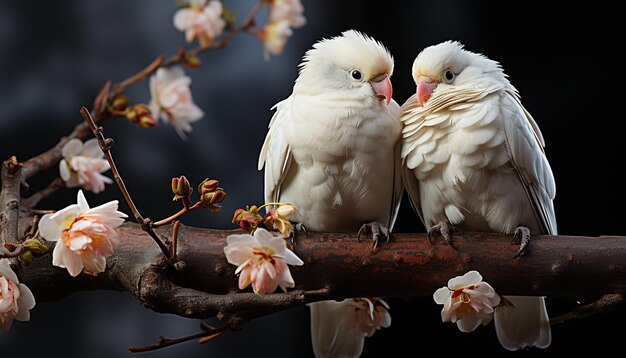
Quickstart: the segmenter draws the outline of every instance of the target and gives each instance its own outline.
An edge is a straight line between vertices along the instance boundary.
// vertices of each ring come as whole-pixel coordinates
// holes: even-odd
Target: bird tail
[[[355,333],[354,321],[351,323],[349,319],[350,315],[349,311],[354,311],[354,306],[348,303],[349,299],[340,302],[334,301],[323,301],[309,304],[311,312],[311,335],[314,354],[317,358],[334,357],[359,357],[363,349],[365,335]]]
[[[551,333],[550,324],[545,305],[544,297],[502,296],[511,304],[505,304],[497,308],[495,314],[495,325],[498,338],[502,346],[508,350],[513,351],[527,347],[547,348],[551,342]]]

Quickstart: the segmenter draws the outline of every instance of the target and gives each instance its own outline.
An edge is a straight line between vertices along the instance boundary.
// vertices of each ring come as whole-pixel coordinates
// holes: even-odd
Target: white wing
[[[404,158],[401,162],[402,169],[401,173],[404,186],[409,196],[411,206],[418,215],[422,223],[425,223],[421,207],[419,181],[414,174],[412,169],[409,169],[405,162],[408,159]],[[404,103],[401,109],[403,113],[407,113],[410,110],[416,109],[419,105],[415,94]],[[400,158],[401,155],[397,157]]]
[[[393,178],[394,182],[392,200],[391,211],[388,226],[389,230],[392,231],[398,214],[404,190],[403,181],[402,177],[403,173],[401,154],[402,146],[402,138],[400,137],[394,148],[394,174]],[[389,105],[389,110],[394,119],[395,120],[399,120],[401,113],[401,108],[393,99]]]
[[[513,166],[525,190],[531,207],[544,234],[556,235],[557,227],[553,204],[556,193],[555,181],[543,148],[545,144],[541,133],[536,123],[530,114],[524,109],[515,93],[506,91],[501,100],[501,111],[506,142]],[[509,350],[516,350],[527,347],[547,348],[550,344],[551,340],[550,324],[543,297],[504,296],[514,306],[506,306],[496,311],[494,321],[498,338],[503,347]]]
[[[271,202],[278,201],[280,196],[280,187],[292,162],[292,157],[290,149],[284,134],[284,129],[285,123],[288,119],[289,108],[292,100],[292,95],[286,99],[276,104],[272,109],[276,109],[269,125],[269,130],[260,153],[258,165],[258,170],[262,170],[265,164],[264,179],[264,198],[266,202]]]
[[[501,112],[506,143],[515,170],[523,185],[534,213],[542,230],[541,234],[557,235],[557,226],[553,203],[556,193],[555,181],[543,148],[544,144],[542,135],[535,121],[523,107],[514,93],[505,92],[501,101]]]

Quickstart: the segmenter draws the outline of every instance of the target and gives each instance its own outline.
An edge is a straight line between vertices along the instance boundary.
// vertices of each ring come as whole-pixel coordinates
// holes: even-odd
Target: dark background
[[[262,202],[262,174],[256,171],[257,158],[270,116],[269,107],[290,94],[301,56],[315,41],[354,27],[385,43],[395,57],[394,97],[400,104],[416,90],[409,72],[414,58],[423,47],[449,39],[460,40],[470,49],[500,61],[540,126],[548,144],[547,153],[557,180],[558,194],[555,203],[560,233],[582,235],[623,234],[622,205],[626,200],[622,173],[624,159],[621,88],[623,60],[614,51],[622,45],[623,22],[609,5],[596,1],[580,8],[564,3],[489,1],[304,1],[308,26],[296,30],[283,55],[264,62],[260,41],[249,35],[239,36],[228,48],[204,55],[205,67],[191,72],[194,100],[207,114],[184,143],[167,124],[141,131],[121,119],[106,123],[106,134],[116,139],[114,153],[130,190],[143,214],[158,219],[178,208],[170,202],[169,179],[184,173],[195,183],[207,176],[219,178],[229,194],[221,214],[204,212],[189,214],[184,223],[204,227],[231,228],[231,213],[242,205]],[[79,106],[89,105],[106,79],[120,80],[141,69],[158,54],[171,55],[183,42],[183,34],[172,27],[173,1],[90,1],[36,2],[2,0],[0,4],[0,158],[17,155],[22,161],[48,148],[80,121]],[[28,324],[16,323],[8,334],[0,334],[1,356],[19,352],[41,355],[51,353],[80,357],[130,356],[125,347],[153,343],[158,335],[173,337],[197,332],[197,321],[154,313],[140,306],[129,294],[112,292],[78,293],[58,303],[38,303]],[[409,300],[391,299],[393,325],[367,340],[364,357],[402,352],[420,356],[433,349],[445,354],[480,352],[506,353],[497,343],[493,326],[481,327],[471,335],[460,333],[453,324],[441,324],[438,307],[430,298]],[[241,332],[229,333],[208,345],[184,344],[153,353],[149,356],[242,356],[246,354],[288,356],[311,356],[307,308],[298,308],[251,322]],[[552,354],[567,352],[623,350],[625,308],[610,313],[553,327],[553,344],[548,350],[531,353]],[[396,227],[399,232],[423,231],[423,227],[405,201]],[[62,208],[75,200],[74,190],[66,191],[39,205],[43,208]],[[149,101],[147,81],[128,90],[132,101]],[[86,195],[94,205],[122,196],[111,186],[101,195]],[[576,306],[576,302],[548,300],[549,311],[555,314]],[[227,5],[243,15],[254,1],[226,1]],[[30,181],[33,187],[41,187],[59,173],[55,171]]]

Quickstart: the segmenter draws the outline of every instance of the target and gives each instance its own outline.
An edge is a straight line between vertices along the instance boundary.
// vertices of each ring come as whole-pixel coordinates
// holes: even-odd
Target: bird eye
[[[362,76],[362,73],[358,70],[352,70],[351,73],[352,78],[356,80],[361,80]]]
[[[446,83],[450,84],[455,78],[456,75],[450,70],[446,70],[444,73],[443,78],[443,82]]]

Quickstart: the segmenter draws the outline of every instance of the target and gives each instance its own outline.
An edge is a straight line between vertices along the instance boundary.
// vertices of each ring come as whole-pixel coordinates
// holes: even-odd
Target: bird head
[[[461,86],[469,84],[474,84],[498,82],[509,88],[510,84],[499,63],[479,54],[464,50],[464,45],[455,41],[447,41],[442,43],[425,48],[415,59],[412,70],[412,74],[417,87],[416,91],[417,99],[420,105],[424,106],[439,86]]]
[[[389,52],[381,43],[362,33],[352,30],[344,32],[339,36],[319,41],[306,53],[300,66],[300,73],[294,88],[294,93],[299,92],[318,95],[331,94],[338,94],[342,97],[369,96],[387,104],[392,100],[392,86],[390,80],[394,66],[392,57]]]

